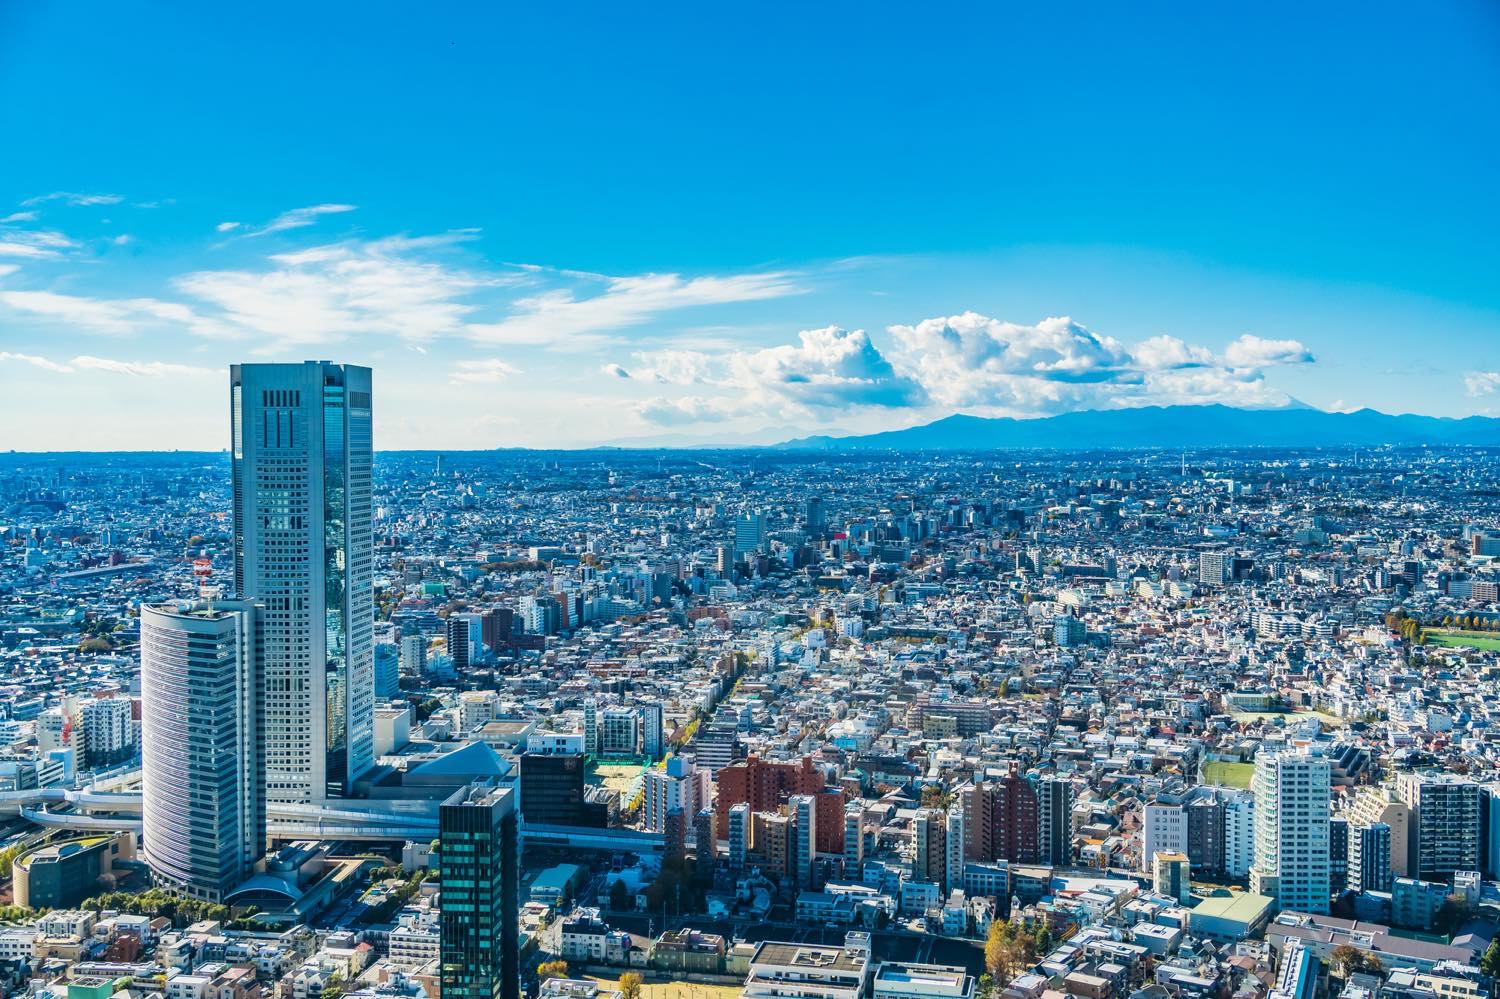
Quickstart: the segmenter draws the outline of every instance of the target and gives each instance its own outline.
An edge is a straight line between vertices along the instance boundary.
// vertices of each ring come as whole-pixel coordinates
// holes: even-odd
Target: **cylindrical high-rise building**
[[[141,614],[143,841],[145,854],[156,883],[196,898],[218,902],[248,878],[265,842],[264,812],[260,797],[256,730],[258,605],[240,601],[143,606]]]
[[[265,795],[269,802],[308,803],[348,796],[353,782],[373,765],[373,588],[371,371],[367,368],[313,360],[299,364],[244,364],[231,367],[231,414],[236,594],[265,604],[261,690]]]

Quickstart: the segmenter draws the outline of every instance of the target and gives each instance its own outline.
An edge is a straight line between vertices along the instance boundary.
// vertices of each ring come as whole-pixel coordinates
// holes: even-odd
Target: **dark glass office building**
[[[520,999],[519,932],[519,878],[520,856],[519,816],[512,788],[478,783],[454,793],[440,805],[441,963],[441,999]]]

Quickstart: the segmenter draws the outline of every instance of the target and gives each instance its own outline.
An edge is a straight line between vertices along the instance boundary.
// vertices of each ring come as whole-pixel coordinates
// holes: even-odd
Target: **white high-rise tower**
[[[1330,906],[1330,765],[1327,759],[1302,752],[1263,751],[1256,758],[1254,780],[1254,859],[1250,874],[1251,890],[1276,899],[1279,908],[1326,915]]]
[[[353,781],[373,765],[373,542],[371,518],[371,373],[368,368],[311,361],[300,364],[244,364],[231,367],[231,407],[235,580],[238,596],[262,603],[260,761],[267,802],[311,803],[349,795]]]

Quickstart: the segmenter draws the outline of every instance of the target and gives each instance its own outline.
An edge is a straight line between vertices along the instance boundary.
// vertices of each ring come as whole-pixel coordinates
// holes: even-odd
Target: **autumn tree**
[[[537,976],[539,983],[556,978],[565,979],[569,977],[569,967],[565,960],[558,959],[544,962],[537,967]]]
[[[617,987],[623,999],[640,999],[642,990],[642,977],[639,973],[631,971],[623,973],[619,978]]]

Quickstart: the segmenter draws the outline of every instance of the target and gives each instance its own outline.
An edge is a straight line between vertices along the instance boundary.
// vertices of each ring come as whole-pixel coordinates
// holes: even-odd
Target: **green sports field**
[[[1254,765],[1247,763],[1237,763],[1225,761],[1213,761],[1203,765],[1203,779],[1206,784],[1218,786],[1246,789],[1250,787],[1254,772]]]
[[[1423,632],[1422,643],[1450,647],[1465,647],[1488,651],[1500,651],[1500,637],[1492,633],[1467,631],[1446,631],[1428,630]]]

